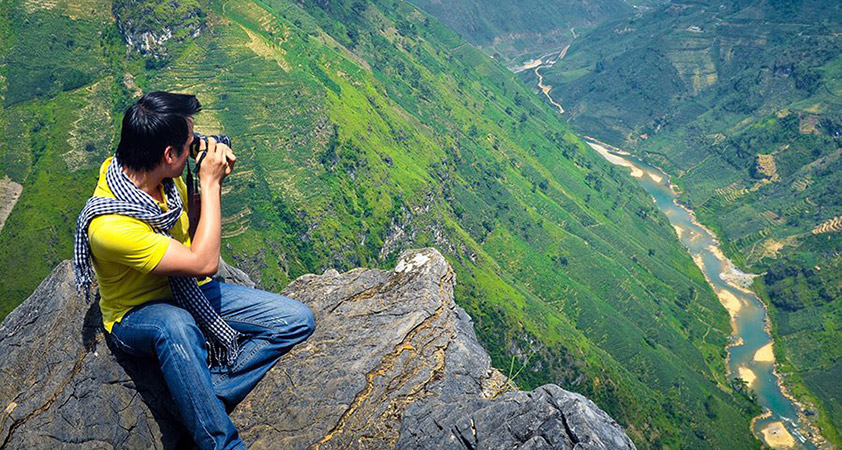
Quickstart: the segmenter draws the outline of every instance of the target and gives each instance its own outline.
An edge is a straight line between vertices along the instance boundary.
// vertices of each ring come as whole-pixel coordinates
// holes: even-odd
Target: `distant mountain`
[[[725,377],[724,350],[730,332],[728,316],[664,218],[635,181],[584,146],[559,116],[506,69],[427,14],[406,3],[390,1],[169,1],[146,2],[97,0],[40,2],[17,0],[0,9],[0,95],[4,104],[0,114],[0,175],[24,189],[0,232],[0,317],[19,305],[59,262],[70,257],[75,219],[94,186],[98,167],[116,143],[122,112],[143,92],[160,89],[196,93],[206,108],[196,116],[197,132],[230,134],[240,162],[224,188],[223,254],[266,289],[279,289],[302,274],[359,267],[392,267],[403,248],[433,246],[452,264],[457,281],[454,299],[474,317],[477,334],[497,368],[527,389],[550,382],[586,395],[617,419],[639,447],[757,447],[748,422],[759,410],[739,384],[732,386]]]
[[[755,285],[770,306],[779,361],[796,394],[820,407],[820,423],[834,442],[842,444],[842,350],[842,300],[842,115],[842,3],[812,0],[792,1],[677,2],[631,18],[603,24],[575,41],[562,61],[541,72],[553,98],[564,106],[568,120],[577,129],[635,153],[667,170],[684,192],[681,198],[724,240],[726,253],[745,269],[764,274]],[[532,72],[523,75],[530,85],[536,81]]]
[[[633,13],[634,9],[628,2],[621,0],[525,0],[516,2],[496,0],[454,0],[450,1],[434,0],[411,0],[414,4],[436,17],[462,37],[504,63],[519,64],[525,59],[535,58],[553,50],[557,52],[574,38],[583,28]]]

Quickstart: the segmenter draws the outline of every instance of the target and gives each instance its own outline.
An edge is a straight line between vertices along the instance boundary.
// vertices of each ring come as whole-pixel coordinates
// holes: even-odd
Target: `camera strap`
[[[187,178],[186,182],[187,192],[187,210],[189,223],[188,232],[192,240],[194,234],[197,227],[201,211],[201,195],[196,188],[197,184],[196,176],[191,173],[189,160],[187,166]],[[198,163],[197,161],[196,174],[198,174]]]
[[[193,237],[199,221],[201,210],[201,194],[197,188],[199,184],[197,180],[199,173],[201,164],[208,151],[198,151],[202,147],[195,141],[196,160],[195,161],[195,176],[191,173],[189,160],[187,166],[187,178],[186,182],[187,188],[187,207],[189,223],[189,234],[191,238]],[[217,142],[221,142],[230,147],[232,142],[227,135],[214,135],[212,136]],[[198,133],[194,133],[195,138],[205,143],[205,148],[207,149],[208,136],[204,136]]]

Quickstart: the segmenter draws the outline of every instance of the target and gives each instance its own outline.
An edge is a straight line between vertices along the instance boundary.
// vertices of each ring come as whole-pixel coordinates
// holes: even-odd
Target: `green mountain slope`
[[[223,225],[224,257],[245,270],[266,289],[278,289],[302,273],[358,267],[390,267],[401,249],[430,245],[440,249],[457,272],[456,300],[475,318],[477,333],[498,366],[524,388],[552,382],[587,395],[621,422],[640,447],[756,447],[747,422],[758,408],[724,378],[724,349],[729,331],[728,317],[669,226],[635,182],[584,147],[559,117],[508,71],[430,17],[403,2],[291,2],[284,0],[211,2],[197,11],[195,2],[161,2],[146,15],[132,15],[135,3],[89,0],[81,3],[17,1],[0,11],[2,127],[7,138],[0,148],[0,172],[23,186],[23,193],[0,233],[0,317],[18,305],[59,260],[69,258],[75,217],[93,188],[99,163],[115,144],[121,114],[139,90],[165,89],[196,93],[206,108],[196,118],[197,131],[231,134],[239,157],[238,170],[226,181]],[[127,50],[123,39],[162,36],[166,27],[173,38],[143,56]],[[111,11],[145,19],[135,29],[115,20]],[[77,82],[69,83],[61,75],[78,70]],[[188,17],[183,29],[172,17]]]
[[[560,64],[543,71],[545,83],[553,85],[552,97],[563,104],[574,127],[630,150],[667,170],[685,191],[682,199],[698,213],[699,218],[723,239],[725,252],[746,270],[764,274],[755,285],[770,307],[777,342],[776,353],[790,385],[800,399],[809,399],[819,410],[819,421],[826,435],[837,444],[842,443],[842,392],[837,379],[842,370],[840,346],[842,315],[842,269],[840,263],[842,184],[842,6],[837,2],[802,1],[778,2],[746,0],[726,3],[716,2],[675,3],[652,12],[607,24],[576,41]]]

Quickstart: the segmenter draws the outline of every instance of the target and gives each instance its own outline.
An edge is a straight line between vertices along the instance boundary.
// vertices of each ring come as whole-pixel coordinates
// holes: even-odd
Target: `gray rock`
[[[170,45],[175,41],[182,42],[188,38],[197,38],[205,28],[205,12],[197,5],[184,4],[177,0],[156,0],[152,2],[145,0],[119,0],[114,2],[112,10],[115,17],[118,29],[125,41],[127,49],[138,52],[142,55],[149,55],[157,59],[170,57],[171,51]]]
[[[220,258],[220,263],[218,271],[214,279],[217,281],[227,283],[236,284],[252,288],[256,288],[256,283],[253,282],[245,272],[235,267],[228,265],[224,260]]]
[[[490,367],[490,358],[476,341],[470,317],[453,303],[454,272],[438,251],[429,249],[403,251],[393,271],[355,269],[341,274],[331,268],[322,275],[307,274],[293,281],[282,293],[309,305],[316,315],[316,333],[285,356],[230,415],[251,448],[575,448],[635,448],[618,424],[586,398],[549,384],[531,392],[513,391],[503,374]],[[131,359],[113,349],[101,326],[100,310],[75,294],[71,264],[65,261],[0,326],[0,372],[3,378],[0,393],[0,447],[8,449],[57,447],[90,448],[175,448],[182,432],[157,369],[148,361]],[[242,273],[227,271],[227,278],[247,282]]]

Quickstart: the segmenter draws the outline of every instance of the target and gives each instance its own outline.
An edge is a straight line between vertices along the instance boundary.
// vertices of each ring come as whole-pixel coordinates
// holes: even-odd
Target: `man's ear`
[[[175,163],[177,159],[177,154],[176,149],[172,146],[167,146],[164,151],[163,157],[163,161],[167,164],[171,165]]]

